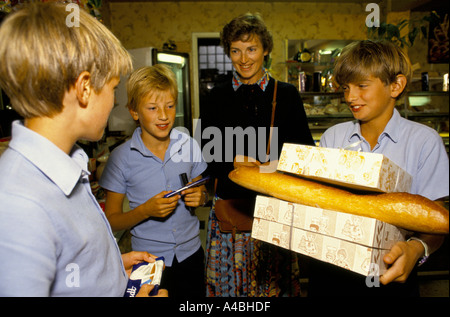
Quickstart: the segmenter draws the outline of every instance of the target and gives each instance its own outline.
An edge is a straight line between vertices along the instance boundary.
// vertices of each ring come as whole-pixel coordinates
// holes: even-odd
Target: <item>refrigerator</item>
[[[183,131],[192,135],[192,122],[191,107],[190,84],[189,55],[186,53],[182,53],[170,51],[165,51],[150,47],[127,50],[133,58],[133,65],[134,69],[157,64],[165,64],[169,65],[175,74],[178,86],[178,100],[176,110],[176,116],[174,128],[179,128]],[[115,101],[115,105],[110,115],[108,122],[108,130],[111,132],[120,132],[126,135],[131,135],[136,126],[126,106],[127,100],[127,96],[126,85],[127,77],[122,77],[116,90]]]

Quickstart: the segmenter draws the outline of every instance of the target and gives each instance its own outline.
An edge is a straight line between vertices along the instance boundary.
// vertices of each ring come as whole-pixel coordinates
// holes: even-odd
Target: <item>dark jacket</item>
[[[273,94],[275,80],[271,77],[269,83],[264,92],[258,85],[243,85],[234,91],[230,80],[213,88],[202,111],[201,118],[203,155],[209,166],[207,173],[218,179],[216,194],[222,199],[243,197],[250,198],[256,194],[237,185],[228,179],[228,174],[233,168],[233,158],[238,154],[256,157],[261,162],[267,161],[265,157],[271,119]],[[306,116],[299,93],[293,85],[278,81],[274,126],[278,130],[273,134],[272,145],[278,144],[278,154],[272,153],[271,158],[279,159],[283,143],[292,143],[310,145],[315,145],[309,129]],[[220,140],[216,134],[207,139],[205,136],[208,131],[220,132]],[[230,136],[233,130],[238,137],[234,136],[232,144]],[[215,127],[219,129],[208,130],[204,130],[210,127]],[[243,144],[243,150],[239,149],[237,145]],[[222,150],[220,156],[216,150]],[[247,134],[240,133],[243,131],[247,132]]]

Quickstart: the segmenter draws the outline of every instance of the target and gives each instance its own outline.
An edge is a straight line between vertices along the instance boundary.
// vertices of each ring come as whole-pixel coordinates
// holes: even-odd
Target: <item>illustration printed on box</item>
[[[317,148],[309,146],[301,146],[294,144],[284,144],[277,169],[301,175],[321,177],[342,181],[350,184],[361,185],[371,188],[377,188],[385,192],[400,191],[408,191],[411,179],[409,175],[400,171],[398,166],[387,158],[376,154],[341,149],[327,148]]]
[[[408,173],[404,172],[393,162],[388,159],[389,158],[384,157],[383,162],[383,167],[380,173],[380,187],[383,191],[388,192],[407,192],[410,190],[410,186],[412,178]]]
[[[258,218],[264,219],[289,225],[296,221],[297,221],[298,215],[294,213],[294,204],[292,203],[276,199],[270,199],[267,197],[262,196],[258,196],[257,201],[257,206],[255,210],[254,216]]]
[[[321,256],[326,261],[338,266],[348,269],[352,269],[354,261],[355,251],[355,245],[338,239],[333,238],[324,239],[324,251],[327,252]]]
[[[321,251],[321,236],[314,234],[310,232],[303,232],[300,237],[300,241],[298,241],[296,246],[298,251],[303,254],[313,257],[317,258]]]
[[[360,263],[360,267],[362,271],[363,272],[369,272],[371,263],[372,263],[372,250],[371,248],[367,248],[366,250],[366,254],[363,258],[363,260],[361,264]]]
[[[336,249],[335,247],[331,246],[327,246],[326,262],[327,261],[333,264],[346,269],[350,269],[350,267],[348,261],[348,256],[347,252],[345,248]]]
[[[266,241],[268,241],[269,223],[258,218],[255,218],[253,222],[252,231],[252,237],[255,238]]]
[[[339,155],[338,164],[340,165],[336,169],[336,174],[335,178],[349,183],[358,184],[363,184],[369,187],[376,187],[378,179],[378,173],[380,165],[379,161],[374,162],[366,157],[363,153],[359,152],[340,150]]]
[[[279,209],[280,201],[274,199],[270,200],[264,197],[259,197],[258,202],[258,206],[254,215],[254,216],[259,218],[278,222],[279,220]]]
[[[332,211],[324,210],[319,208],[302,205],[295,205],[295,214],[300,218],[304,219],[303,223],[299,223],[297,227],[306,229],[307,230],[327,235],[334,235],[336,226],[336,217],[337,213]]]
[[[298,214],[294,212],[294,205],[295,204],[287,202],[289,203],[284,204],[281,213],[283,214],[284,212],[284,215],[282,215],[282,222],[289,225],[294,224],[294,225],[299,222],[299,216]]]
[[[252,231],[252,237],[258,239],[262,240],[281,247],[289,249],[290,245],[290,227],[279,223],[268,221],[264,219],[255,218],[253,222]]]
[[[359,217],[350,217],[345,223],[342,229],[341,233],[351,241],[361,241],[364,237],[364,231],[362,227],[362,219]]]
[[[395,183],[397,178],[395,174],[391,172],[392,164],[388,164],[386,160],[383,161],[385,161],[382,168],[381,167],[380,176],[380,185],[384,191],[388,192],[392,192],[393,191],[395,187]]]
[[[280,230],[272,231],[270,243],[271,243],[278,246],[289,249],[290,243],[290,228],[284,225],[282,225],[281,228],[277,228],[282,230]]]

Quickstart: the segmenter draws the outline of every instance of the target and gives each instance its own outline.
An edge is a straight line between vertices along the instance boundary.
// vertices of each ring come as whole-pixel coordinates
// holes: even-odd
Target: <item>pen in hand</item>
[[[186,173],[182,173],[178,176],[180,176],[182,185],[184,187],[189,183],[188,178]],[[195,208],[186,206],[186,207],[190,212],[192,216],[195,212]]]

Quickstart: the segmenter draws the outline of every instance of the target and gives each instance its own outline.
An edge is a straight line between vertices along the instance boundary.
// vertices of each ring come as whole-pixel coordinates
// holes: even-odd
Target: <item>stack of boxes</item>
[[[258,196],[255,205],[252,237],[324,261],[334,264],[364,275],[382,274],[387,270],[382,258],[397,241],[404,241],[407,231],[375,219],[283,201],[272,197]],[[409,192],[412,177],[383,155],[377,154],[290,144],[284,144],[277,170],[354,189],[379,192]]]

